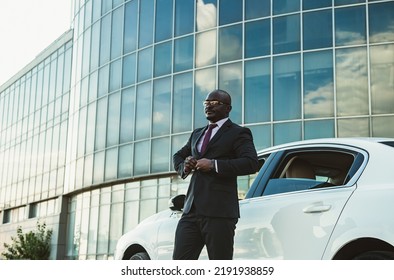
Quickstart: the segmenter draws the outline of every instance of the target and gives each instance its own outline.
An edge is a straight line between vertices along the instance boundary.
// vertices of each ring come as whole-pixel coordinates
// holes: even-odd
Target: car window
[[[262,167],[266,161],[268,155],[264,155],[266,156],[259,157],[259,164],[257,172],[253,174],[242,176],[238,176],[237,180],[238,188],[238,197],[239,199],[243,199],[245,198],[247,193],[255,180],[258,174],[258,172]]]
[[[277,167],[272,173],[263,191],[263,195],[268,195],[305,190],[344,185],[349,178],[349,172],[355,160],[355,154],[343,151],[319,151],[305,151],[289,152],[284,154]]]

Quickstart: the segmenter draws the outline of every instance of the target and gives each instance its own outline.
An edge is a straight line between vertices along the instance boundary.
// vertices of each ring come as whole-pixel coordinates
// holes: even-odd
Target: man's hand
[[[185,173],[189,173],[194,169],[196,168],[197,160],[195,159],[191,156],[187,157],[184,161],[184,171]]]
[[[198,160],[197,159],[196,169],[205,172],[207,172],[212,170],[215,169],[214,160],[203,158]]]

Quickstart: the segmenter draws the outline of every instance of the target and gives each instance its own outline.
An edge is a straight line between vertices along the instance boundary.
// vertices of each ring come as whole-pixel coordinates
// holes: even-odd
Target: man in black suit
[[[176,230],[173,259],[198,259],[204,245],[206,245],[209,259],[232,259],[233,255],[234,235],[235,228],[240,214],[239,210],[237,184],[237,176],[255,173],[258,168],[258,160],[251,132],[248,128],[242,127],[232,122],[229,118],[229,114],[232,108],[230,95],[222,90],[215,90],[208,94],[204,103],[205,114],[210,124],[206,127],[195,129],[192,133],[188,141],[173,157],[174,168],[182,178],[186,178],[192,172],[192,177],[187,191],[183,213]],[[209,141],[207,146],[203,143]]]

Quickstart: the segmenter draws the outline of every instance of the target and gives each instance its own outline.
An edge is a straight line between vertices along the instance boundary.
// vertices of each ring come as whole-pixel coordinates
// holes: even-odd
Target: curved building
[[[328,137],[373,136],[394,137],[394,56],[394,0],[335,0],[75,0],[73,28],[42,52],[36,59],[0,88],[0,244],[8,242],[18,226],[33,229],[37,221],[44,221],[54,229],[52,259],[112,259],[118,238],[148,216],[166,208],[169,197],[186,191],[187,183],[176,175],[172,166],[172,154],[186,142],[192,129],[206,124],[202,103],[207,93],[216,88],[227,90],[232,95],[233,109],[230,116],[233,121],[252,130],[257,149],[297,140]],[[246,192],[253,176],[239,177],[240,197]]]

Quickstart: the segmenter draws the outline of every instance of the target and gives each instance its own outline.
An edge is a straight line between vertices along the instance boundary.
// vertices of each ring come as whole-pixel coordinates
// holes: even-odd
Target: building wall
[[[68,203],[57,209],[67,209],[66,220],[58,220],[68,228],[64,234],[65,254],[60,258],[111,259],[117,239],[144,218],[167,207],[167,200],[173,195],[185,192],[188,183],[178,178],[172,168],[172,154],[183,145],[194,128],[205,125],[202,102],[211,89],[219,88],[230,91],[233,100],[232,121],[251,128],[257,149],[297,140],[328,137],[373,136],[394,137],[394,128],[390,124],[394,119],[394,1],[330,0],[130,0],[76,0],[75,6],[71,80],[65,98],[69,99],[66,128],[66,148],[50,154],[64,160],[62,165],[53,166],[44,161],[42,173],[15,174],[4,162],[21,154],[20,148],[25,149],[22,135],[30,130],[17,113],[3,110],[0,116],[0,155],[0,174],[4,174],[0,188],[0,204],[15,208],[50,198]],[[27,75],[0,93],[0,108],[17,108],[15,99],[26,100],[14,90],[27,80]],[[61,123],[48,119],[36,131],[44,127],[51,129],[44,135],[52,134],[57,123],[61,132]],[[254,176],[239,178],[241,196],[247,189]],[[38,150],[36,154],[44,158],[46,150]],[[52,172],[60,175],[54,184]],[[23,156],[13,164],[19,166]],[[15,131],[23,131],[17,138]]]

